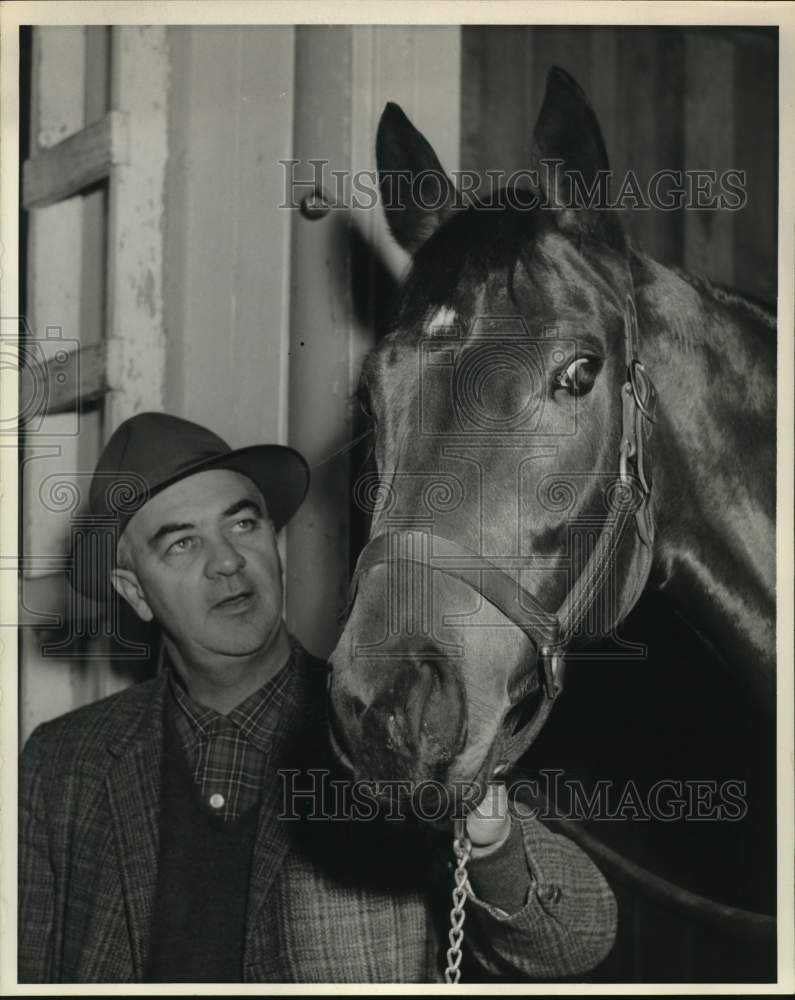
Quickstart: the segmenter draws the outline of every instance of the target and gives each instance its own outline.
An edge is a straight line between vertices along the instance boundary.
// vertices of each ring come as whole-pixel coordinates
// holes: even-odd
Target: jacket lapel
[[[155,687],[153,696],[131,728],[128,737],[109,749],[117,758],[107,777],[107,787],[117,848],[136,981],[141,981],[145,971],[148,937],[157,878],[162,742],[163,735],[162,718],[165,684],[164,679]]]

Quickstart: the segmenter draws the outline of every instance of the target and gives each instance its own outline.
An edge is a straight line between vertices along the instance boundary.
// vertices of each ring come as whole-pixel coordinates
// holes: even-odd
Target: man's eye
[[[245,532],[253,530],[257,525],[258,523],[256,519],[251,517],[247,517],[239,520],[235,524],[235,528]]]
[[[167,554],[179,554],[188,551],[192,546],[194,539],[191,537],[187,537],[176,540],[168,547]]]
[[[564,369],[557,374],[554,379],[554,387],[565,389],[571,396],[578,397],[586,395],[592,388],[603,364],[602,359],[592,356],[584,356],[574,360]]]

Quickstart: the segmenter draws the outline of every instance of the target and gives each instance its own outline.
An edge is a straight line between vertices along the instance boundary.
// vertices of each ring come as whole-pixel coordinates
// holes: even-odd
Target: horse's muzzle
[[[367,665],[370,695],[364,698],[356,688],[349,673],[333,673],[330,687],[331,738],[341,761],[354,769],[356,779],[375,781],[403,781],[444,780],[452,761],[465,745],[467,734],[467,712],[465,692],[457,667],[445,659],[409,657],[405,660],[384,665],[375,663]]]

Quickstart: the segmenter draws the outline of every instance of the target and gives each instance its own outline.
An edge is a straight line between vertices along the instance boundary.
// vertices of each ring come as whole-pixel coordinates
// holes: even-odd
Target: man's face
[[[214,655],[248,657],[266,650],[279,631],[282,609],[281,567],[273,527],[258,489],[247,477],[229,470],[211,470],[190,476],[163,490],[145,504],[130,521],[124,535],[131,566],[116,571],[119,589],[143,619],[155,618],[185,658],[203,661]]]

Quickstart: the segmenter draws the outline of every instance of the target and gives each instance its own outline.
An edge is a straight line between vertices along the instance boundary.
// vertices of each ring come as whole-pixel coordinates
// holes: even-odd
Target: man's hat
[[[201,425],[164,413],[148,412],[136,415],[123,422],[112,435],[101,455],[91,482],[88,507],[92,529],[103,528],[118,539],[137,510],[160,491],[190,475],[216,469],[235,471],[251,479],[261,492],[276,530],[286,524],[304,500],[309,486],[309,469],[303,457],[292,448],[273,444],[256,445],[234,450],[222,439]],[[75,539],[75,588],[98,600],[109,593],[108,564],[96,556],[102,547],[95,539],[90,546],[79,532]]]

